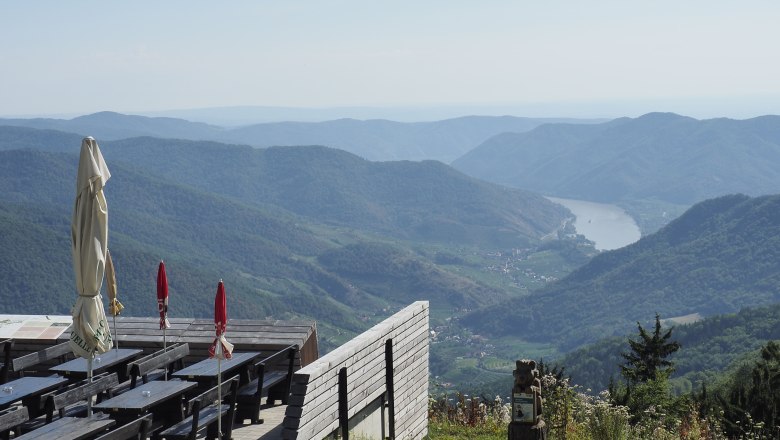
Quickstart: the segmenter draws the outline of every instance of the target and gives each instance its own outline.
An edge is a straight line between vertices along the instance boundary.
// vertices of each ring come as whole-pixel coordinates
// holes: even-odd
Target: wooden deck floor
[[[241,425],[235,425],[233,429],[233,440],[276,440],[282,438],[282,422],[285,415],[286,405],[278,405],[271,407],[267,407],[264,405],[261,410],[261,416],[264,420],[264,424],[253,425],[249,424]]]

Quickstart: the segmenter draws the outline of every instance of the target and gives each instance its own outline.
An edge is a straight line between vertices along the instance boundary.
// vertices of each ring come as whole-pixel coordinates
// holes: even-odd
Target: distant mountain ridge
[[[476,332],[497,335],[515,334],[529,340],[555,342],[566,350],[612,335],[624,333],[638,321],[645,321],[657,313],[666,318],[698,313],[705,316],[739,311],[743,307],[765,305],[780,301],[780,195],[752,198],[742,195],[731,195],[699,203],[658,232],[624,248],[600,254],[571,274],[526,298],[513,299],[506,303],[475,312],[463,318],[463,322]]]
[[[581,120],[561,118],[534,118],[479,116],[468,116],[431,122],[397,122],[379,119],[369,120],[341,119],[322,122],[285,122],[265,123],[229,128],[167,117],[149,117],[108,112],[100,112],[67,120],[47,118],[27,119],[0,119],[0,125],[56,130],[74,133],[84,136],[90,135],[100,140],[114,140],[145,136],[161,138],[196,140],[208,140],[226,143],[238,143],[257,147],[315,145],[323,145],[345,150],[369,160],[437,160],[448,163],[494,135],[505,132],[519,132],[526,131],[545,123],[560,122],[594,123],[602,120]]]
[[[780,116],[766,116],[744,120],[718,119],[700,120],[668,113],[651,113],[635,119],[623,118],[596,125],[548,124],[524,133],[505,133],[492,138],[453,162],[454,167],[468,174],[488,181],[559,197],[614,203],[626,200],[655,199],[672,203],[689,205],[709,198],[736,193],[759,195],[780,192]]]

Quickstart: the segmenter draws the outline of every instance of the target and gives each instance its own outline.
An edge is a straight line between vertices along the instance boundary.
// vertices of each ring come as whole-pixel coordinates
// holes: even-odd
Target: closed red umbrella
[[[214,312],[215,314],[214,319],[216,336],[212,344],[209,349],[209,358],[216,358],[218,365],[218,405],[221,405],[222,400],[221,391],[221,359],[231,359],[232,355],[233,345],[228,342],[225,337],[227,317],[226,295],[224,285],[221,279],[218,284],[217,292],[215,298]],[[218,420],[218,435],[222,439],[221,416]]]
[[[165,351],[167,348],[167,340],[166,329],[171,327],[167,317],[168,307],[168,285],[166,272],[164,262],[161,260],[158,267],[157,284],[157,294],[158,310],[160,314],[160,327],[163,331],[163,347]],[[167,380],[167,373],[164,378]]]
[[[209,357],[220,359],[231,359],[233,346],[226,339],[224,335],[226,331],[227,318],[226,295],[223,281],[221,279],[218,284],[217,293],[215,299],[214,313],[215,312],[214,318],[216,337],[209,350]]]

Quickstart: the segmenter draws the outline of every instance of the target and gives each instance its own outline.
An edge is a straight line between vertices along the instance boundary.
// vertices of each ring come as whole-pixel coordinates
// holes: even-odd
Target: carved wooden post
[[[513,374],[514,378],[514,385],[512,390],[511,411],[511,419],[508,429],[508,440],[547,440],[547,429],[542,417],[541,383],[535,361],[531,360],[518,360]]]

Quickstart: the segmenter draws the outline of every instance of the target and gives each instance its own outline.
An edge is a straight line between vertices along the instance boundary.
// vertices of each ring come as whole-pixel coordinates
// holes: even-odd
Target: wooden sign
[[[535,399],[533,393],[513,393],[512,400],[512,422],[534,424],[536,420],[535,408]]]

